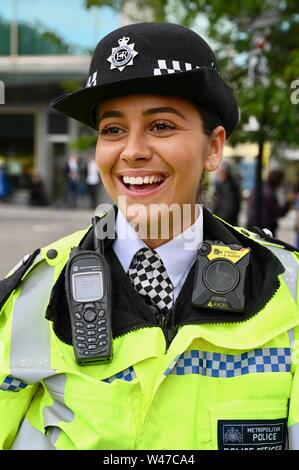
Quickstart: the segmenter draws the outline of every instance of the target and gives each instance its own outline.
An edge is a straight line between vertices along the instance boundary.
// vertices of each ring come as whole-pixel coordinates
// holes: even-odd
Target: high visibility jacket
[[[0,317],[0,447],[5,449],[268,449],[299,448],[299,320],[297,291],[298,253],[267,243],[287,268],[279,277],[279,286],[272,298],[252,317],[245,321],[186,324],[181,326],[168,349],[162,329],[157,326],[135,329],[113,339],[114,356],[111,363],[80,366],[75,362],[73,348],[57,336],[52,323],[44,317],[53,287],[67,261],[71,247],[78,245],[87,232],[79,231],[41,250],[16,287],[4,301]],[[262,243],[251,234],[251,243]],[[288,445],[284,438],[288,426]],[[56,257],[50,256],[55,248]]]

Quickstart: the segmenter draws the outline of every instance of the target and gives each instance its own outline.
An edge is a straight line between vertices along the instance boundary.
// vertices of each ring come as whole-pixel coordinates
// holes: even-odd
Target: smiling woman
[[[225,138],[232,133],[238,122],[238,108],[232,92],[221,76],[213,51],[199,35],[179,25],[146,23],[128,25],[114,31],[99,42],[93,54],[86,88],[58,98],[51,104],[54,108],[97,130],[99,134],[96,151],[96,160],[104,186],[115,204],[108,214],[99,209],[100,221],[93,219],[93,227],[60,240],[24,259],[19,268],[0,284],[0,415],[0,445],[5,449],[176,449],[281,450],[286,447],[299,448],[299,396],[298,389],[299,317],[297,301],[298,255],[296,249],[263,235],[259,236],[219,219],[197,202],[203,172],[213,172],[221,162]],[[112,234],[107,228],[112,220]]]
[[[176,203],[180,208],[187,204],[192,208],[192,217],[190,224],[194,223],[198,214],[196,210],[198,190],[203,171],[214,171],[221,161],[225,135],[224,126],[217,126],[209,137],[205,135],[200,114],[192,102],[184,98],[154,95],[131,95],[104,101],[100,107],[99,118],[99,136],[96,153],[96,158],[103,182],[110,196],[119,207],[129,209],[132,204],[141,202],[145,210],[138,214],[138,223],[149,226],[154,223],[157,212],[154,206],[163,204],[166,209]],[[159,246],[166,242],[167,238],[155,240],[146,239],[148,247]],[[182,232],[182,226],[169,231],[169,239]],[[165,220],[171,214],[167,211],[163,214],[165,225],[170,226],[169,220]],[[124,215],[130,221],[130,216],[127,211]],[[121,200],[126,201],[126,205],[122,206]],[[125,199],[119,197],[125,195]]]

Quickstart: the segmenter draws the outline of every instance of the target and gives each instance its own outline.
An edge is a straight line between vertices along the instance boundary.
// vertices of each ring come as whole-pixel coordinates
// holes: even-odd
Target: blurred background
[[[126,23],[142,21],[169,21],[189,26],[203,36],[214,48],[225,80],[233,87],[240,107],[241,122],[225,147],[224,163],[217,173],[204,181],[203,202],[217,214],[232,223],[250,227],[256,225],[269,228],[274,234],[292,244],[298,244],[299,138],[299,8],[298,0],[244,0],[240,2],[222,2],[212,0],[63,0],[0,0],[0,278],[25,254],[77,229],[86,227],[97,204],[107,200],[94,161],[96,133],[74,121],[52,110],[49,106],[50,101],[61,94],[81,88],[87,78],[91,52],[98,41],[112,30]]]

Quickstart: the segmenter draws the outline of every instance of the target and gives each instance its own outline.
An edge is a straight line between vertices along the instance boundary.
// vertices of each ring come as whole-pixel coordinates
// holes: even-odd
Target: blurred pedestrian
[[[99,189],[100,181],[99,171],[95,160],[95,156],[90,156],[88,160],[87,166],[86,169],[86,182],[88,194],[90,201],[90,207],[91,209],[95,209],[97,205],[98,199],[98,193]]]
[[[9,192],[9,186],[7,172],[4,163],[0,162],[0,201],[1,201],[5,200]]]
[[[260,221],[259,225],[263,228],[267,228],[271,231],[273,236],[276,236],[276,232],[278,227],[278,219],[286,215],[296,198],[296,194],[292,192],[288,194],[284,203],[280,204],[277,194],[282,185],[285,177],[284,171],[280,169],[273,169],[269,171],[267,179],[262,186],[260,206],[261,204],[260,215]],[[255,220],[255,191],[254,189],[249,197],[247,214],[248,216],[247,223],[248,229],[256,225]]]
[[[45,187],[40,174],[36,171],[34,171],[31,176],[31,178],[29,184],[29,205],[32,206],[44,206],[48,204],[45,188]]]
[[[213,213],[232,225],[238,225],[238,219],[241,203],[241,192],[238,180],[237,179],[233,172],[232,166],[227,162],[222,162],[216,174],[216,179],[214,197],[214,206]]]
[[[22,163],[18,160],[14,158],[12,158],[8,160],[8,167],[7,171],[10,182],[11,187],[11,191],[13,192],[19,189],[21,185],[22,180],[23,170]]]
[[[78,191],[80,178],[79,167],[79,159],[77,153],[72,153],[68,159],[65,166],[66,188],[66,204],[68,208],[76,208],[77,206]]]

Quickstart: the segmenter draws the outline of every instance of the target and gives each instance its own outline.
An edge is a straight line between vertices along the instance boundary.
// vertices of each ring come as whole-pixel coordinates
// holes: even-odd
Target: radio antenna
[[[99,216],[96,216],[92,218],[92,222],[94,233],[94,247],[96,252],[102,255],[104,255],[104,249],[103,232],[102,219],[103,219],[107,216],[107,212],[103,211]]]

